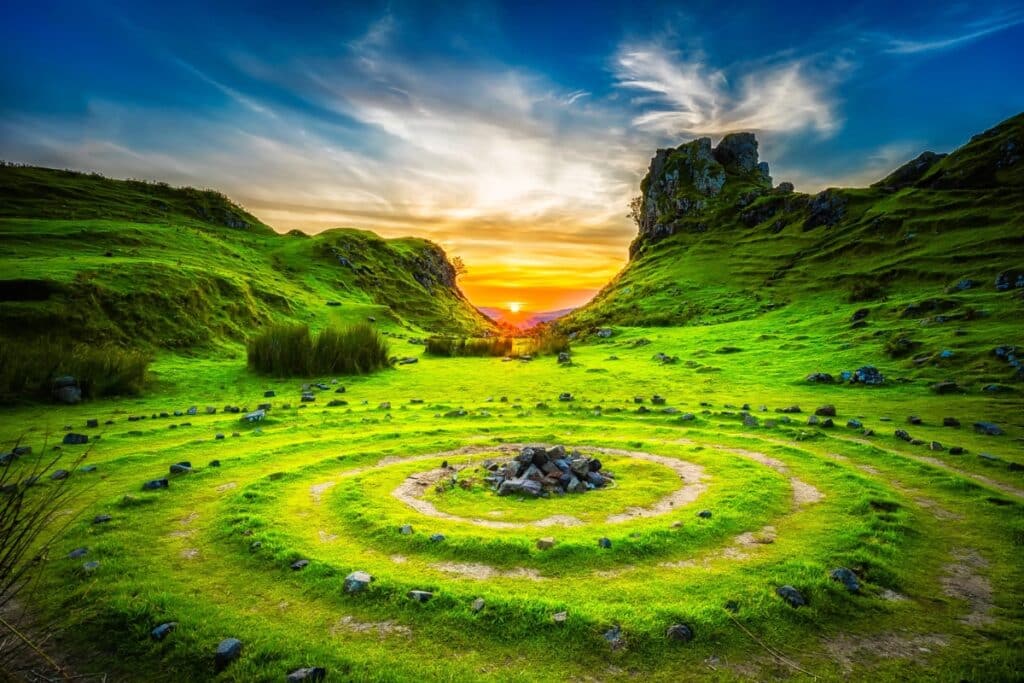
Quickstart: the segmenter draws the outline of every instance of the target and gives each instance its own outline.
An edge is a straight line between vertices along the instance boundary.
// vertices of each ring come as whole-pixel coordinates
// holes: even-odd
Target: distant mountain
[[[506,309],[494,307],[478,307],[478,310],[488,317],[497,322],[509,325],[521,329],[525,329],[561,318],[572,312],[575,308],[569,308],[552,311],[535,313],[528,311],[521,311],[514,313]]]
[[[478,335],[495,327],[469,303],[457,286],[455,270],[439,246],[422,238],[384,239],[371,232],[349,229],[329,230],[313,236],[296,231],[280,235],[219,193],[152,183],[108,179],[98,175],[0,163],[0,340],[43,338],[81,342],[180,348],[243,339],[253,330],[272,321],[307,322],[314,327],[375,319],[384,330]]]

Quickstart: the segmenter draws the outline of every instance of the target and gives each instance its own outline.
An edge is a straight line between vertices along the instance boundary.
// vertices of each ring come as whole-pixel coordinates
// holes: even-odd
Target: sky
[[[776,183],[787,179],[804,191],[870,183],[924,150],[947,151],[1024,108],[1024,2],[819,2],[805,8],[798,3],[648,2],[340,2],[51,2],[7,3],[0,26],[0,159],[221,190],[280,232],[297,229],[312,233],[335,227],[360,227],[391,237],[414,235],[434,240],[467,264],[459,284],[476,305],[551,310],[583,304],[624,265],[635,229],[626,214],[655,149],[741,130],[755,131]]]

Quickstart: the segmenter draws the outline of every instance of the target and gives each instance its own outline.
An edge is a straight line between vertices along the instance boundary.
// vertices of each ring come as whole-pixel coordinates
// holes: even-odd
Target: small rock
[[[63,438],[62,443],[65,445],[79,445],[86,444],[90,438],[86,435],[69,432]]]
[[[849,568],[841,567],[832,570],[830,573],[830,578],[843,584],[848,591],[857,594],[860,590],[859,582],[855,574]]]
[[[612,546],[611,540],[606,537],[603,537],[598,540],[598,547],[605,549],[610,549]]]
[[[402,535],[411,535],[413,532],[413,527],[407,524],[399,527],[399,533]]]
[[[895,430],[894,435],[896,438],[907,442],[910,442],[912,439],[908,432],[899,428],[898,430]]]
[[[850,419],[847,423],[847,427],[854,429],[863,429],[863,424],[860,420],[856,419]]]
[[[439,543],[437,542],[442,542],[447,539],[443,534],[439,533],[435,533],[430,536],[429,539],[432,542]]]
[[[943,417],[943,426],[948,427],[959,428],[961,425],[960,421],[954,417]]]
[[[425,603],[433,597],[433,593],[429,591],[419,590],[411,590],[407,593],[407,597],[419,603]]]
[[[170,466],[169,471],[172,474],[187,474],[192,472],[191,462],[184,461],[183,462],[175,463]]]
[[[541,550],[547,550],[553,548],[556,542],[556,540],[552,537],[545,537],[538,540],[536,544],[537,548]]]
[[[694,636],[692,628],[685,624],[677,623],[669,626],[666,631],[666,639],[672,642],[687,643],[693,640]]]
[[[964,448],[959,446],[955,446],[949,448],[950,455],[961,455],[965,453]]]
[[[793,587],[788,585],[780,586],[776,591],[776,593],[785,600],[788,604],[794,608],[798,608],[807,604],[807,603],[804,597],[798,590]]]
[[[999,426],[991,422],[979,421],[981,422],[975,422],[973,426],[976,433],[985,435],[996,436],[1005,434]]]
[[[291,563],[290,568],[294,571],[298,571],[303,569],[309,565],[309,560],[305,559],[301,559]]]
[[[288,674],[286,678],[286,683],[292,683],[319,682],[324,680],[326,676],[326,669],[322,667],[305,667],[293,671]]]
[[[107,514],[103,514],[93,517],[93,524],[101,524],[110,522],[112,520],[112,516]]]
[[[357,593],[367,588],[374,578],[369,573],[362,571],[354,571],[345,578],[344,585],[344,591],[347,593]]]
[[[97,419],[88,419],[86,423],[86,427],[89,428],[98,428],[99,426],[99,420]]]
[[[820,417],[836,417],[836,409],[834,405],[825,405],[816,409],[815,414]]]
[[[705,509],[700,511],[697,516],[704,519],[708,519],[712,517],[712,512],[709,510]]]
[[[81,547],[73,550],[67,555],[68,559],[79,559],[84,556],[88,553],[88,549],[85,547]]]
[[[937,452],[945,450],[943,446],[940,442],[932,441],[929,445],[929,450]]]
[[[475,613],[479,613],[484,609],[485,605],[485,601],[481,598],[477,598],[472,602],[471,607],[471,611]]]
[[[567,611],[561,611],[553,614],[552,617],[553,622],[558,625],[564,625],[567,620]]]
[[[226,638],[219,643],[215,652],[215,667],[218,672],[225,668],[240,656],[242,649],[242,642],[236,638]]]
[[[276,391],[272,390],[268,390],[264,392],[264,397],[267,398],[271,398],[276,397]]]
[[[178,622],[168,622],[159,625],[151,630],[151,638],[156,641],[163,641],[176,627]]]
[[[57,469],[52,473],[50,479],[57,481],[67,479],[69,475],[68,471],[64,469]]]
[[[146,482],[142,485],[142,490],[156,490],[169,488],[169,483],[168,479],[164,478],[162,479],[151,480]]]

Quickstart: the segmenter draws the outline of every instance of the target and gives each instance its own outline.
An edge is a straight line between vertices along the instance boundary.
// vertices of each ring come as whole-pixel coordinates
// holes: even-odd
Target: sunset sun
[[[518,313],[521,309],[521,302],[510,302],[508,305],[508,310],[513,313]]]

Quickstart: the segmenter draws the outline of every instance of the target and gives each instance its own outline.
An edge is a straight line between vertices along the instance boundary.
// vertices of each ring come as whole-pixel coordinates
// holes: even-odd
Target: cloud
[[[689,58],[654,43],[625,45],[615,56],[613,68],[617,87],[641,93],[632,102],[641,110],[632,121],[640,128],[676,135],[719,135],[738,130],[748,130],[781,133],[811,130],[827,135],[837,129],[840,123],[836,102],[827,90],[834,80],[830,74],[812,74],[810,64],[800,60],[761,66],[745,72],[734,85],[725,70],[710,66],[700,52]]]
[[[965,24],[960,32],[920,39],[910,39],[874,34],[874,38],[882,42],[883,52],[891,54],[916,54],[942,51],[959,47],[987,36],[1019,25],[1024,24],[1024,12],[1019,11],[1003,12]]]

